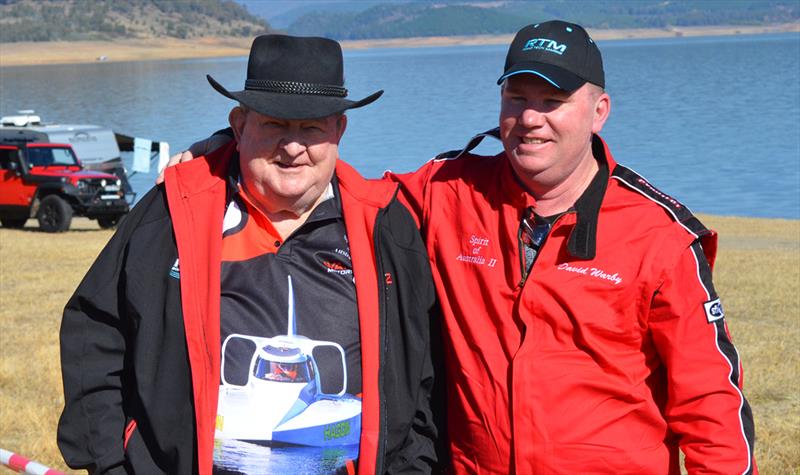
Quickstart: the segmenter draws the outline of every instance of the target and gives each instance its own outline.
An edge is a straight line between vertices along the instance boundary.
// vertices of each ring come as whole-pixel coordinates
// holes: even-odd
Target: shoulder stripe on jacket
[[[662,192],[651,184],[644,178],[634,171],[621,165],[617,165],[614,169],[612,177],[626,185],[627,187],[658,204],[668,211],[675,221],[696,238],[702,237],[710,232],[692,213],[687,207],[674,198]]]
[[[697,265],[697,276],[700,284],[705,291],[707,300],[713,300],[718,298],[718,296],[713,285],[712,274],[711,269],[705,256],[705,254],[699,241],[694,241],[691,246],[691,249]]]
[[[453,150],[439,154],[432,160],[436,161],[456,159],[469,152],[479,145],[485,137],[492,137],[500,141],[500,136],[499,127],[495,128],[478,134],[471,138],[464,148]]]
[[[746,450],[747,464],[741,475],[749,475],[753,473],[754,426],[752,412],[740,388],[741,382],[741,366],[738,352],[729,338],[724,319],[720,318],[711,323],[714,328],[716,349],[725,360],[730,368],[728,381],[739,396],[738,416],[740,430]],[[691,247],[692,252],[697,268],[698,281],[705,291],[708,300],[713,300],[718,298],[711,279],[711,271],[699,241],[695,241]]]

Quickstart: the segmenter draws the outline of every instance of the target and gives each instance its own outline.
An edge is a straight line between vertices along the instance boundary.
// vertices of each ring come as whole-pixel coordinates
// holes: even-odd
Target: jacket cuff
[[[127,475],[128,471],[126,467],[124,458],[120,458],[119,456],[112,456],[109,454],[96,461],[96,471],[91,471],[92,475]]]

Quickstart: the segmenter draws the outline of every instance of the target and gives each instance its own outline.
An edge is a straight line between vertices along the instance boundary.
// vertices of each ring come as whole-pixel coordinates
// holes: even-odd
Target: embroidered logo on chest
[[[494,267],[497,263],[497,259],[486,255],[491,241],[486,237],[472,233],[466,241],[468,252],[462,252],[456,256],[456,260],[467,264]]]
[[[317,261],[327,273],[335,273],[341,275],[347,275],[352,274],[352,267],[350,263],[350,253],[346,250],[337,248],[331,251],[320,251],[315,253],[314,256]]]
[[[569,272],[607,281],[616,285],[618,285],[623,282],[623,279],[618,272],[611,272],[597,267],[587,266],[574,266],[567,263],[562,263],[555,268],[560,271]]]

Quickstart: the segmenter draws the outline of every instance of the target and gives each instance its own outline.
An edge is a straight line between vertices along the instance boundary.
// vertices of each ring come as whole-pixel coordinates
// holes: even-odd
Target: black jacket
[[[129,214],[88,273],[66,306],[61,330],[61,354],[66,404],[58,426],[58,443],[68,465],[98,473],[210,473],[219,376],[219,248],[222,214],[225,204],[224,180],[227,161],[235,154],[228,146],[207,160],[199,159],[168,171],[165,186],[152,189]],[[431,357],[431,348],[439,349],[435,295],[427,255],[414,222],[407,210],[396,200],[394,185],[366,181],[340,160],[336,170],[353,261],[361,326],[363,391],[362,428],[358,473],[424,473],[435,471],[440,459],[437,428],[442,411],[438,356]],[[175,278],[174,264],[180,255],[180,279]]]

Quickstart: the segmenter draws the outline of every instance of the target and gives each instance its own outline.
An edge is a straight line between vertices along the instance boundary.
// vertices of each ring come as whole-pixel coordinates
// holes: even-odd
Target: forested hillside
[[[760,25],[776,23],[795,22],[800,20],[800,3],[796,0],[610,0],[598,1],[576,0],[524,1],[467,1],[442,0],[434,2],[389,2],[352,12],[352,2],[348,2],[340,9],[335,8],[336,3],[317,3],[312,11],[302,14],[288,28],[289,33],[322,35],[340,39],[361,39],[511,33],[528,23],[550,19],[565,19],[595,28],[662,28],[688,26],[733,25]]]
[[[266,20],[252,15],[241,5],[230,0],[0,0],[0,42],[75,40],[100,40],[122,38],[150,38],[157,37],[193,38],[205,36],[250,36],[270,30]]]
[[[538,1],[455,0],[418,1],[396,0],[341,1],[215,0],[0,0],[0,42],[74,40],[103,40],[123,38],[195,38],[205,36],[228,36],[249,37],[271,30],[266,18],[275,12],[285,30],[292,34],[327,36],[342,40],[512,33],[525,24],[554,18],[571,20],[593,28],[664,28],[689,26],[736,25],[760,25],[800,21],[800,0],[560,0]]]

